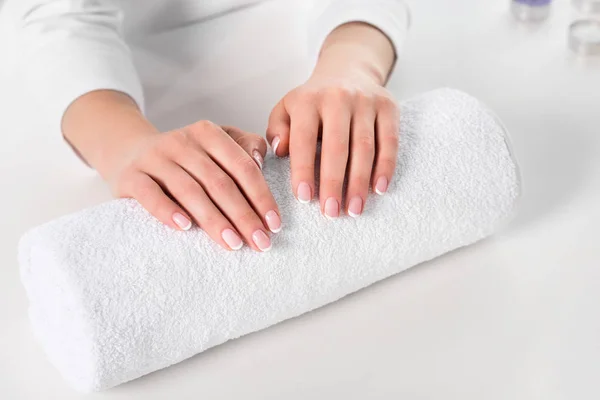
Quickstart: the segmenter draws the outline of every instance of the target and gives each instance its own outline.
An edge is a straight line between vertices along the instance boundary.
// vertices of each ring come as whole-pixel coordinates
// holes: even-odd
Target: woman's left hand
[[[350,216],[357,217],[362,213],[370,187],[378,194],[384,194],[395,170],[399,141],[399,109],[393,97],[371,73],[361,69],[347,70],[340,73],[340,69],[328,69],[324,71],[317,68],[308,81],[290,92],[274,107],[269,119],[267,138],[277,156],[290,155],[292,188],[299,202],[309,202],[315,194],[315,162],[318,138],[322,140],[320,167],[320,204],[322,213],[329,218],[338,218],[343,203],[342,194],[345,179],[347,179],[347,188],[344,208]]]

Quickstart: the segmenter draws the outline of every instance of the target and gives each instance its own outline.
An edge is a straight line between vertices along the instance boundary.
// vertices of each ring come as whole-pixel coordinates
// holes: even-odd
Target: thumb
[[[267,149],[267,145],[265,139],[261,136],[257,134],[247,132],[235,127],[226,126],[222,126],[222,129],[248,154],[253,158],[261,169],[262,169]]]
[[[290,117],[285,107],[283,98],[273,109],[269,118],[267,132],[266,136],[275,154],[280,157],[286,156],[289,151],[290,121]]]

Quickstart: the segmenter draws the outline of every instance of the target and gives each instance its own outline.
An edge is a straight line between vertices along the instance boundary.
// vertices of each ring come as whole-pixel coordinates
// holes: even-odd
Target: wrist
[[[114,174],[131,156],[132,152],[151,137],[159,133],[157,129],[148,121],[144,117],[134,101],[128,96],[120,92],[104,90],[87,93],[76,100],[68,108],[63,118],[62,127],[64,137],[85,162],[97,170],[104,179],[110,179]]]
[[[338,78],[343,77],[368,79],[379,85],[383,85],[387,78],[387,72],[367,57],[356,45],[336,44],[322,50],[320,57],[313,71],[312,76],[325,76]]]
[[[335,76],[344,75],[359,75],[373,80],[381,85],[385,84],[395,62],[396,55],[391,41],[384,33],[374,26],[361,22],[349,22],[338,27],[330,33],[322,46],[314,73],[319,74],[326,74]]]

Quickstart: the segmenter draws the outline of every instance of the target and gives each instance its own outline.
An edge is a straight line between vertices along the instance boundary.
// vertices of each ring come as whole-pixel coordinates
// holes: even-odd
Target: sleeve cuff
[[[89,166],[63,138],[62,129],[62,119],[67,109],[76,99],[85,94],[97,90],[112,90],[121,92],[129,96],[135,101],[142,112],[144,111],[144,99],[142,86],[126,46],[90,46],[90,43],[83,43],[73,38],[67,46],[49,44],[43,47],[38,47],[35,53],[25,57],[21,66],[27,89],[43,122],[43,126],[48,127],[50,135],[63,143],[59,148],[64,149],[70,159],[77,160],[78,165],[85,165],[90,170]]]
[[[309,49],[311,58],[315,64],[323,44],[328,35],[337,27],[349,22],[363,22],[374,26],[381,30],[392,42],[397,56],[401,54],[410,24],[410,11],[404,2],[400,0],[334,0],[314,10],[311,19],[311,29],[309,39]]]
[[[143,90],[136,71],[130,57],[128,49],[112,48],[101,46],[90,49],[88,43],[81,43],[81,47],[74,42],[67,46],[47,46],[34,56],[28,58],[25,75],[27,79],[28,91],[32,93],[51,129],[60,132],[63,115],[72,102],[84,94],[97,90],[113,90],[125,93],[135,101],[142,112],[144,111],[144,101]]]

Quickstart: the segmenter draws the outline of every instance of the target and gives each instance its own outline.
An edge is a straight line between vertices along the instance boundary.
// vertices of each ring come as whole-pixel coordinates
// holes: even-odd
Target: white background
[[[511,132],[524,177],[524,196],[520,215],[507,229],[487,241],[415,268],[315,312],[224,345],[175,366],[89,398],[122,399],[592,399],[600,398],[600,312],[600,59],[580,59],[569,52],[566,45],[567,25],[575,15],[567,0],[556,2],[553,17],[541,25],[520,25],[511,18],[506,0],[412,0],[413,30],[390,87],[401,99],[440,86],[453,86],[479,97],[499,114]],[[302,41],[299,27],[286,20],[290,9],[274,3],[242,11],[208,23],[149,39],[135,51],[147,85],[149,115],[165,130],[204,117],[263,133],[270,106],[306,75],[307,62],[299,55]],[[57,137],[39,122],[38,106],[23,100],[11,73],[0,83],[0,211],[0,399],[82,399],[65,384],[34,340],[28,328],[26,298],[19,281],[16,253],[18,238],[27,228],[111,198],[103,183],[75,159]]]

